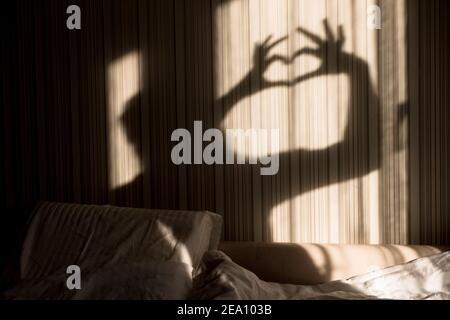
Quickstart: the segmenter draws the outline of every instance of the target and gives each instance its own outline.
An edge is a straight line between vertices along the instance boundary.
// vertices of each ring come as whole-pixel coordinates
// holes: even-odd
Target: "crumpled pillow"
[[[102,267],[129,262],[138,263],[149,261],[175,261],[188,264],[195,270],[199,264],[203,255],[207,250],[217,248],[220,238],[222,218],[218,215],[207,211],[180,211],[127,208],[104,206],[43,202],[36,207],[24,241],[20,262],[20,280],[40,279],[53,274],[58,270],[64,270],[70,265],[77,265],[87,274],[98,270]]]
[[[20,299],[83,300],[151,300],[160,299],[164,300],[173,299],[177,300],[186,298],[192,287],[191,266],[183,263],[171,261],[153,261],[142,263],[124,263],[103,267],[89,273],[81,273],[81,288],[69,290],[66,284],[67,278],[71,275],[66,273],[64,269],[46,277],[22,282],[17,286],[7,291],[4,295],[6,299]]]

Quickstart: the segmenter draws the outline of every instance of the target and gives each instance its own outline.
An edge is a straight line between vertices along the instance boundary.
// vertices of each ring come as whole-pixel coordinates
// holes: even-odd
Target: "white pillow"
[[[204,253],[209,249],[217,248],[220,235],[222,219],[219,215],[205,211],[178,211],[142,209],[44,202],[36,206],[23,246],[21,260],[21,280],[44,278],[66,268],[70,265],[78,265],[86,275],[103,267],[126,263],[143,263],[149,261],[174,261],[189,264],[194,270],[198,266]]]
[[[49,276],[39,279],[24,281],[4,294],[6,299],[40,299],[65,300],[69,299],[80,300],[124,300],[185,299],[192,288],[191,267],[183,263],[170,261],[162,262],[156,261],[141,263],[122,263],[111,266],[104,267],[89,273],[82,273],[81,289],[68,290],[66,286],[67,275],[63,269]]]

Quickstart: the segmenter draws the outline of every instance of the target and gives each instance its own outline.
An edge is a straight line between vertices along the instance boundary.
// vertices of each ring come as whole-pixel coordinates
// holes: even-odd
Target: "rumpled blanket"
[[[208,251],[203,258],[202,273],[194,280],[194,287],[190,295],[190,299],[450,299],[450,252],[443,253],[418,259],[402,265],[398,265],[356,276],[346,280],[335,281],[313,286],[273,283],[260,280],[255,274],[236,264],[221,251]]]

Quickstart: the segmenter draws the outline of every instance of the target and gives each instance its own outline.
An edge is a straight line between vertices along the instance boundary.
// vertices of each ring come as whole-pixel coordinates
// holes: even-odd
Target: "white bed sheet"
[[[335,281],[313,286],[282,284],[262,281],[253,273],[236,264],[221,251],[208,251],[203,258],[203,273],[195,279],[194,288],[191,294],[191,299],[450,299],[450,252],[443,253],[415,260],[408,263],[391,267],[361,275],[345,280]]]

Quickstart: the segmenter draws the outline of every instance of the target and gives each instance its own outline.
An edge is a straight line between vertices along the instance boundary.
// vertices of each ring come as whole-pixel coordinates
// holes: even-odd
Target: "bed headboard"
[[[450,250],[450,247],[445,247],[410,245],[349,245],[327,244],[302,244],[280,243],[246,242],[221,242],[219,249],[225,252],[235,262],[256,274],[261,279],[267,281],[310,285],[322,283],[329,281],[347,278],[373,270],[407,262],[419,258]]]

